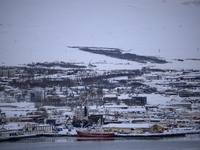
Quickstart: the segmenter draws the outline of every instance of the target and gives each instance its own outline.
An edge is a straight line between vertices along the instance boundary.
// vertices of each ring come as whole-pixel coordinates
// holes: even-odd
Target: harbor
[[[179,131],[175,130],[167,131],[160,133],[150,133],[150,132],[134,134],[136,133],[129,133],[111,132],[107,132],[101,131],[103,132],[91,131],[93,132],[86,130],[88,129],[83,129],[86,131],[82,131],[79,129],[75,129],[75,130],[68,132],[70,131],[64,132],[51,133],[47,133],[27,134],[23,134],[19,135],[15,133],[15,134],[8,132],[10,133],[6,136],[5,132],[3,136],[1,134],[0,140],[1,142],[6,141],[14,141],[24,139],[46,137],[63,137],[72,138],[76,137],[78,141],[79,140],[113,140],[116,138],[126,138],[124,139],[131,138],[141,138],[145,139],[160,138],[172,138],[185,137],[191,135],[198,135],[200,134],[200,130],[195,129],[189,129],[185,130],[183,129],[179,129]]]
[[[187,150],[192,148],[193,149],[199,149],[200,145],[199,141],[200,139],[199,133],[194,135],[188,135],[185,137],[162,138],[152,138],[154,139],[148,138],[149,139],[143,138],[131,138],[133,137],[126,138],[120,137],[108,139],[99,140],[85,138],[69,137],[47,137],[27,138],[15,141],[7,141],[1,142],[1,147],[5,150],[19,149],[24,150],[28,149],[31,150],[38,149],[36,150],[41,150],[45,148],[47,150],[57,149],[64,150],[69,147],[72,150],[80,149],[85,150],[92,150],[95,148],[96,150],[107,149],[113,150],[120,149],[133,149],[140,150],[138,149],[147,150],[154,150],[161,149],[162,147],[163,150],[180,149]]]

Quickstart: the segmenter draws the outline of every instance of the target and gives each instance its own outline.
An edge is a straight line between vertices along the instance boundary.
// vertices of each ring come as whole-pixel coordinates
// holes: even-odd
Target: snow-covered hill
[[[81,61],[85,64],[94,63],[98,69],[134,69],[149,65],[162,68],[195,69],[200,69],[199,61],[188,60],[178,61],[173,59],[200,58],[200,7],[197,0],[131,0],[99,0],[95,1],[91,0],[60,0],[56,1],[52,0],[0,0],[0,65],[16,65],[34,62],[59,61],[80,63]],[[104,56],[81,51],[77,49],[69,49],[71,45],[119,48],[126,50],[130,53],[134,53],[139,55],[154,56],[158,56],[164,58],[173,63],[161,64],[144,64],[111,58]]]

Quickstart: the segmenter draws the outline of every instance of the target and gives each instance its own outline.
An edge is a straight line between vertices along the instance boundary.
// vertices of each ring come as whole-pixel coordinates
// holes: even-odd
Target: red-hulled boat
[[[114,137],[115,134],[111,132],[110,134],[110,132],[106,133],[108,132],[96,132],[84,131],[76,130],[78,136],[81,137]]]

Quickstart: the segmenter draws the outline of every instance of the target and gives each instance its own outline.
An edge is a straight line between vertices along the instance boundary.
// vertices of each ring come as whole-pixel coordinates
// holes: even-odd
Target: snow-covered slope
[[[121,48],[130,52],[142,55],[163,57],[172,62],[164,65],[156,65],[156,67],[186,69],[190,68],[199,69],[198,61],[174,61],[174,59],[196,58],[200,59],[200,6],[191,3],[186,5],[182,2],[197,2],[197,0],[132,0],[101,0],[97,1],[89,0],[60,0],[56,1],[52,0],[0,0],[0,65],[15,65],[40,61],[41,62],[49,61],[82,62],[86,64],[93,63],[100,69],[133,69],[140,68],[150,64],[143,64],[102,56],[68,48],[67,46],[83,46],[112,47]]]

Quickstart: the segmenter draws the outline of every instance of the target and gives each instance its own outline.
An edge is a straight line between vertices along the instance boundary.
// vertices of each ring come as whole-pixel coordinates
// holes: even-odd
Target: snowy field
[[[144,66],[152,66],[161,68],[194,69],[200,69],[199,61],[186,60],[182,62],[173,59],[200,58],[200,7],[197,0],[106,0],[101,0],[97,1],[89,0],[60,0],[56,1],[52,0],[0,0],[0,65],[17,65],[35,62],[47,62],[56,61],[73,62],[78,63],[82,62],[86,65],[94,62],[98,69],[102,70],[117,69],[139,69]],[[116,59],[80,51],[75,49],[71,49],[66,46],[84,46],[107,47],[116,47],[138,55],[157,56],[164,58],[171,62],[163,65],[151,64],[143,64]],[[183,3],[185,2],[195,2],[193,3]]]

